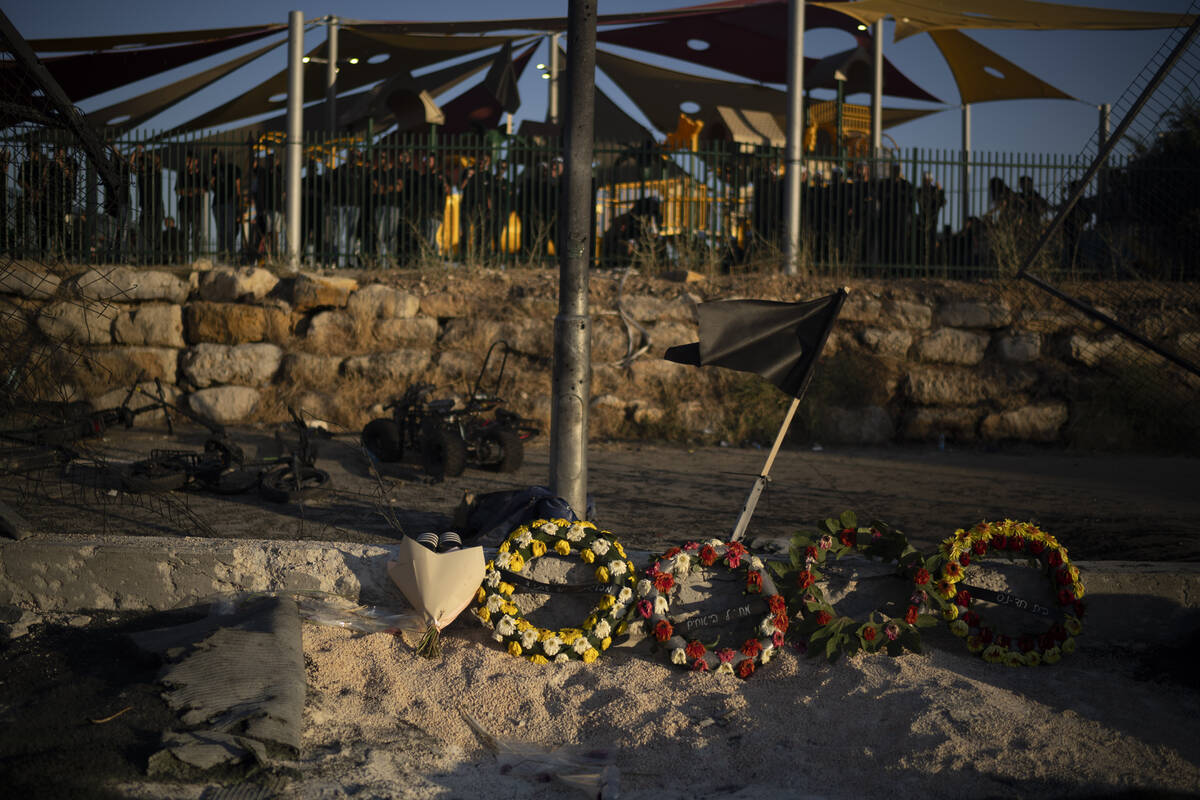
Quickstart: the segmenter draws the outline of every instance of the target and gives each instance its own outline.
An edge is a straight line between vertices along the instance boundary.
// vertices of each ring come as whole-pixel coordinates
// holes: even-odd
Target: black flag
[[[797,303],[751,300],[718,301],[700,304],[698,310],[700,342],[670,347],[664,357],[675,362],[699,366],[714,365],[761,375],[789,395],[799,397],[803,394],[816,361],[826,341],[847,294],[844,288],[831,295],[815,300]]]

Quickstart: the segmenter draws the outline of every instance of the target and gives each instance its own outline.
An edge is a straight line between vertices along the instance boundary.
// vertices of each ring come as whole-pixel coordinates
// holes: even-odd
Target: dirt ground
[[[894,447],[871,449],[785,448],[778,456],[748,532],[747,541],[767,550],[779,547],[798,530],[845,509],[898,526],[917,546],[932,546],[958,529],[989,518],[1037,522],[1068,546],[1074,559],[1200,561],[1200,458],[1089,454],[1029,447],[1000,451]],[[387,508],[406,533],[450,529],[454,511],[466,493],[483,494],[549,483],[549,436],[528,441],[522,469],[506,475],[469,467],[462,476],[431,483],[417,463],[384,464],[374,476],[354,434],[336,434],[320,443],[318,465],[331,474],[331,488],[318,498],[280,506],[253,494],[218,496],[191,489],[163,496],[131,495],[119,490],[118,470],[156,448],[201,449],[204,431],[112,430],[106,438],[91,443],[91,452],[110,467],[102,471],[86,460],[77,461],[66,476],[45,472],[35,479],[10,476],[0,481],[0,498],[27,516],[37,531],[67,533],[175,534],[241,538],[298,539],[387,544],[401,534],[381,513]],[[766,458],[766,450],[608,442],[589,447],[587,486],[596,508],[595,521],[630,547],[649,550],[684,539],[728,535]],[[250,459],[275,452],[270,431],[242,430],[234,433]]]

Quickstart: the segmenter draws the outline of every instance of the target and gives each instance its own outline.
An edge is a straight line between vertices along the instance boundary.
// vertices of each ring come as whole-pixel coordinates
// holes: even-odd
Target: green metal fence
[[[445,137],[434,131],[416,136],[308,135],[304,147],[301,232],[304,265],[335,268],[412,268],[437,262],[501,266],[553,266],[562,175],[560,144],[505,135]],[[282,262],[285,248],[284,148],[280,134],[211,133],[206,135],[125,137],[111,141],[126,178],[119,202],[106,204],[102,188],[70,147],[45,139],[32,148],[43,154],[38,164],[0,162],[6,181],[3,202],[16,209],[0,243],[11,251],[92,263],[186,264],[200,257],[231,264]],[[804,163],[801,269],[818,274],[966,277],[1011,274],[1084,165],[1079,157],[911,149],[873,158],[809,157]],[[710,270],[779,269],[784,226],[782,154],[779,149],[708,143],[700,151],[665,151],[652,143],[639,146],[599,143],[594,151],[595,266]],[[1104,277],[1138,234],[1114,187],[1152,186],[1156,178],[1113,162],[1044,257],[1040,268],[1072,277]],[[1197,269],[1183,257],[1154,260],[1154,278],[1196,279]],[[72,204],[54,198],[84,198]]]

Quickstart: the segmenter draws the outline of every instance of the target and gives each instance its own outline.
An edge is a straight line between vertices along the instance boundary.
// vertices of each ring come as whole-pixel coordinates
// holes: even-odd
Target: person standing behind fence
[[[444,219],[447,188],[443,176],[438,167],[435,154],[429,153],[423,155],[420,160],[420,167],[415,176],[414,201],[418,223],[418,230],[428,248],[435,254],[438,250],[437,233]]]
[[[0,148],[0,253],[10,253],[12,237],[9,212],[10,208],[9,195],[9,168],[11,161],[11,152],[6,148]]]
[[[237,254],[237,219],[239,198],[241,194],[241,169],[236,165],[222,160],[218,149],[213,148],[211,152],[211,169],[209,177],[209,187],[213,193],[212,210],[216,228],[218,258],[225,263],[232,263]]]
[[[886,263],[894,264],[910,262],[912,258],[910,239],[915,202],[915,192],[911,183],[903,177],[901,164],[893,163],[889,165],[889,173],[887,178],[879,182],[881,256]]]
[[[377,266],[385,268],[396,268],[398,255],[397,251],[401,212],[400,203],[401,185],[398,167],[391,151],[384,150],[379,153],[377,163],[372,175],[371,190],[374,197],[376,222],[375,226]]]
[[[34,144],[18,172],[18,182],[22,193],[19,201],[18,222],[18,236],[25,254],[41,258],[46,248],[46,228],[44,221],[46,215],[45,164],[41,150]]]
[[[76,164],[69,156],[66,147],[60,146],[55,148],[55,158],[48,164],[47,175],[48,207],[48,238],[52,259],[62,259],[66,257],[69,237],[67,222],[72,213],[78,189],[78,172]]]
[[[937,249],[937,231],[940,212],[946,203],[945,192],[940,182],[936,182],[929,171],[923,173],[922,182],[917,192],[917,222],[919,241],[918,257],[921,263],[927,265],[932,263]]]
[[[168,257],[177,257],[178,261],[186,263],[200,257],[202,235],[203,197],[206,190],[204,177],[201,172],[199,157],[195,150],[186,150],[184,167],[177,177],[175,188],[177,199],[180,253],[167,253]]]
[[[138,145],[134,152],[133,170],[135,174],[140,213],[139,220],[139,250],[142,263],[153,263],[161,260],[160,247],[164,213],[163,200],[162,161],[158,154],[147,154],[143,145]]]
[[[352,149],[346,159],[332,171],[331,187],[333,194],[333,229],[332,244],[336,251],[335,262],[338,269],[356,265],[359,253],[358,230],[360,209],[361,152]]]
[[[278,256],[283,224],[282,204],[283,198],[282,171],[272,151],[268,150],[256,160],[254,179],[254,201],[256,213],[255,221],[263,244],[262,253],[269,261]]]
[[[491,154],[484,153],[477,157],[476,162],[464,172],[461,184],[461,235],[465,242],[464,255],[467,259],[482,260],[487,256],[495,232],[496,210],[492,208],[494,185],[495,180],[491,168]]]

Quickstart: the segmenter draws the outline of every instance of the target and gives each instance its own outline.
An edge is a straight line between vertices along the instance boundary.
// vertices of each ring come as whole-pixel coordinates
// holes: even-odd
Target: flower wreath
[[[1002,522],[982,522],[967,531],[961,529],[941,543],[939,552],[913,573],[913,579],[917,590],[909,614],[917,614],[921,604],[927,607],[938,606],[954,634],[965,639],[968,649],[990,663],[1003,663],[1010,666],[1053,664],[1076,649],[1075,638],[1082,630],[1084,588],[1077,568],[1069,562],[1067,550],[1053,537],[1032,524],[1006,520]],[[1000,633],[971,610],[972,598],[970,591],[959,586],[971,561],[988,555],[991,550],[1002,553],[1012,560],[1022,555],[1047,575],[1063,617],[1062,622],[1053,622],[1042,635],[1014,637]]]
[[[667,550],[664,554],[654,559],[644,578],[637,583],[637,612],[657,641],[668,646],[672,663],[698,671],[714,671],[735,674],[744,679],[752,676],[758,664],[766,664],[783,641],[789,622],[786,601],[778,592],[763,562],[750,554],[745,546],[737,542],[726,543],[713,539],[702,545],[694,542]],[[694,561],[707,568],[720,561],[731,569],[744,568],[746,593],[766,595],[769,613],[756,627],[760,637],[747,639],[739,649],[723,648],[714,651],[697,639],[686,640],[675,632],[674,627],[667,617],[670,591],[691,572]]]
[[[855,552],[885,562],[896,562],[901,573],[908,572],[912,564],[921,564],[921,556],[901,532],[877,521],[859,527],[857,514],[847,510],[837,518],[825,519],[821,534],[802,531],[792,538],[790,549],[790,566],[775,564],[778,572],[795,574],[792,593],[798,597],[802,619],[793,631],[804,640],[810,657],[822,652],[831,663],[842,654],[852,655],[860,651],[871,653],[882,651],[897,657],[906,649],[921,652],[920,628],[936,625],[936,617],[930,614],[907,615],[903,618],[872,612],[864,623],[839,614],[826,597],[821,585],[824,575],[820,569],[831,556],[836,559]]]
[[[625,631],[636,579],[634,567],[620,543],[592,523],[554,519],[535,521],[514,529],[500,546],[496,558],[486,565],[484,581],[476,595],[475,616],[494,631],[493,635],[513,656],[526,657],[535,663],[561,662],[576,659],[591,663],[610,646],[613,635]],[[524,619],[512,600],[515,586],[501,580],[501,571],[520,572],[528,562],[549,553],[566,556],[575,551],[583,562],[595,566],[595,576],[606,592],[580,627],[555,630],[541,628]]]

